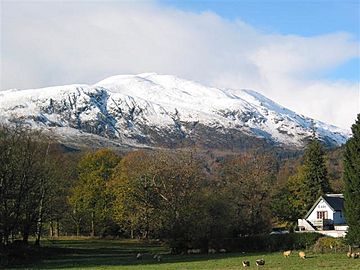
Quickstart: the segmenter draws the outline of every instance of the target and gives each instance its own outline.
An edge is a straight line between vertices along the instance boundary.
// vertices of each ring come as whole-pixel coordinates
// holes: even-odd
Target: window
[[[328,217],[328,212],[326,211],[318,211],[317,214],[317,219],[327,219]]]

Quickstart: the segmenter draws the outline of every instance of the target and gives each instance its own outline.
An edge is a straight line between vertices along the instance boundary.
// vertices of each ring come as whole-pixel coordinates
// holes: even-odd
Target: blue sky
[[[271,32],[289,35],[299,35],[308,37],[336,32],[344,32],[351,33],[354,39],[360,41],[360,0],[266,0],[230,0],[216,1],[160,0],[159,3],[172,7],[192,12],[197,12],[212,11],[227,19],[232,20],[239,19],[267,33]],[[358,82],[360,79],[360,64],[359,59],[354,58],[349,60],[335,68],[327,70],[323,70],[316,75],[331,79],[344,79]]]
[[[169,1],[163,0],[135,1],[12,1],[2,0],[0,4],[1,10],[1,90],[13,88],[24,89],[78,83],[93,84],[107,77],[120,74],[135,74],[149,72],[174,75],[213,87],[255,90],[295,112],[347,129],[351,126],[360,110],[359,39],[359,0],[325,1],[266,1]]]

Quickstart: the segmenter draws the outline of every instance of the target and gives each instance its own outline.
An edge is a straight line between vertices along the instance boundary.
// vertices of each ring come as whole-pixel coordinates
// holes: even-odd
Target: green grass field
[[[136,270],[165,269],[169,270],[176,269],[210,269],[226,270],[235,269],[243,269],[242,260],[249,260],[251,265],[248,269],[298,270],[321,269],[342,269],[347,270],[356,269],[360,269],[360,259],[348,259],[344,253],[329,253],[323,254],[308,252],[309,257],[305,260],[299,258],[297,253],[293,253],[289,258],[284,258],[280,252],[276,253],[261,253],[255,254],[231,253],[207,255],[172,255],[168,254],[168,249],[158,244],[148,244],[137,241],[123,240],[117,240],[66,239],[53,241],[44,240],[43,245],[49,248],[42,261],[35,264],[30,264],[22,266],[12,266],[18,269],[131,269]],[[163,253],[163,262],[158,262],[153,259],[154,253]],[[262,258],[266,261],[265,266],[255,266],[255,260]],[[135,255],[139,252],[144,254],[143,259],[137,260]]]

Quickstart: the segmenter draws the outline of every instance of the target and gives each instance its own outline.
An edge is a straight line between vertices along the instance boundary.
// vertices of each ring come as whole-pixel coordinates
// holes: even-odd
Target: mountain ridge
[[[154,73],[143,73],[136,75],[120,75],[109,77],[93,85],[76,84],[35,89],[0,91],[0,122],[7,123],[21,122],[33,127],[52,131],[55,136],[62,136],[65,143],[67,134],[69,139],[81,142],[81,137],[98,136],[117,145],[126,145],[130,147],[178,147],[183,145],[202,144],[208,147],[233,148],[232,144],[239,145],[238,141],[255,140],[286,147],[302,148],[312,134],[315,127],[317,136],[328,146],[337,146],[345,143],[349,136],[347,132],[336,127],[298,114],[282,106],[253,90],[222,89],[204,86],[199,83],[183,79],[170,75],[161,75]]]

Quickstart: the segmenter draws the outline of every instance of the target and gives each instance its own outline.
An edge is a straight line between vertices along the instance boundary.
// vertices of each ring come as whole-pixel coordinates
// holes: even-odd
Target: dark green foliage
[[[328,178],[326,165],[324,160],[325,152],[322,146],[319,141],[314,138],[310,142],[307,147],[305,151],[304,158],[304,180],[303,184],[304,196],[304,205],[307,210],[311,207],[316,200],[318,198],[322,195],[331,191]]]
[[[348,242],[351,244],[360,245],[360,114],[358,114],[356,123],[352,127],[352,131],[353,135],[351,139],[346,143],[346,147],[344,163],[344,174],[345,190],[344,194],[345,202],[345,215],[348,226],[349,224],[349,229],[346,237]]]
[[[304,164],[299,166],[298,166],[296,174],[289,177],[287,182],[281,187],[280,193],[276,193],[273,203],[273,214],[281,221],[288,221],[293,223],[296,221],[295,214],[298,218],[304,215],[311,207],[316,200],[322,195],[331,191],[329,183],[325,161],[324,157],[325,153],[321,144],[317,139],[313,138],[308,144],[304,154]],[[289,205],[289,209],[285,209],[287,204]]]
[[[295,224],[298,218],[301,217],[301,214],[297,207],[293,204],[293,195],[289,190],[289,189],[285,187],[281,187],[273,196],[271,205],[272,215],[275,217],[281,222],[290,222],[290,224]]]

